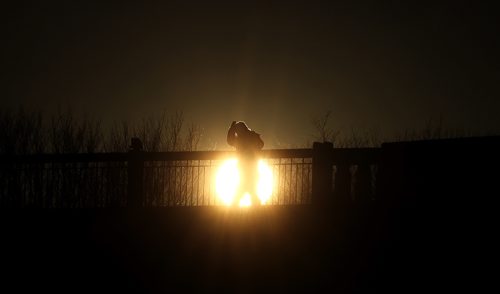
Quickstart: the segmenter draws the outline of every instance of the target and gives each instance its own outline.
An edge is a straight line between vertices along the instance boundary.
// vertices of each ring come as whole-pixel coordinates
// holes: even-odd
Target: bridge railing
[[[140,153],[137,158],[139,162],[137,168],[138,172],[134,179],[142,178],[142,182],[138,183],[137,196],[133,196],[136,190],[129,190],[129,199],[143,199],[140,205],[151,206],[201,206],[224,205],[222,199],[217,195],[216,186],[216,177],[222,164],[227,160],[236,158],[236,152],[216,151],[194,151],[196,152]],[[287,205],[311,203],[312,193],[312,149],[287,149],[285,150],[265,150],[260,153],[260,157],[267,165],[272,173],[273,181],[272,195],[267,203],[271,205]]]
[[[224,204],[216,192],[215,179],[222,163],[226,160],[236,157],[236,153],[228,151],[160,152],[143,152],[136,149],[126,153],[76,154],[49,154],[18,156],[0,156],[0,207],[67,207],[71,208],[84,207],[127,207],[215,206]],[[314,144],[312,149],[286,149],[264,150],[260,153],[261,159],[266,162],[272,172],[273,184],[272,194],[268,202],[269,205],[296,205],[336,201],[340,203],[362,203],[371,202],[376,199],[376,177],[379,149],[335,149],[329,144]]]

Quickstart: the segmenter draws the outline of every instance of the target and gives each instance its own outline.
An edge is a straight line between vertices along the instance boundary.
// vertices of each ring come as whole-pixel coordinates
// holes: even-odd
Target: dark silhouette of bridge
[[[459,288],[480,289],[479,279],[488,276],[477,261],[488,258],[494,206],[488,203],[500,195],[498,188],[500,137],[483,137],[427,141],[384,143],[381,148],[359,149],[337,149],[330,143],[315,143],[312,149],[266,150],[261,153],[277,177],[277,186],[270,204],[256,209],[223,209],[217,201],[210,182],[220,161],[231,156],[232,152],[188,152],[150,153],[135,149],[127,153],[99,154],[53,154],[1,157],[2,250],[6,258],[2,261],[4,285],[15,286],[20,290],[33,287],[38,289],[133,290],[144,292],[175,289],[199,291],[226,290],[231,292],[282,291],[383,291],[416,292],[433,287],[444,290]],[[103,209],[63,209],[59,208],[107,208]]]

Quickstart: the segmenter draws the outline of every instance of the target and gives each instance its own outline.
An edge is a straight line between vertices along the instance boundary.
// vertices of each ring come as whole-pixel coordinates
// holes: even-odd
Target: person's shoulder
[[[255,147],[259,149],[262,149],[264,145],[264,143],[259,133],[255,132],[256,131],[251,131],[252,139],[252,141]]]
[[[259,138],[260,138],[260,134],[252,130],[248,133],[250,133],[252,137]]]

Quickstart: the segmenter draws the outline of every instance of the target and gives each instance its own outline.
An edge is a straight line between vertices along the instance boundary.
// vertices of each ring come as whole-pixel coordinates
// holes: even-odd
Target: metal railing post
[[[332,200],[333,157],[333,143],[329,142],[314,142],[313,145],[312,172],[312,204],[319,205],[330,204]]]
[[[128,178],[127,201],[127,206],[133,208],[138,208],[143,206],[143,175],[144,163],[142,143],[138,138],[132,138],[131,141],[130,151],[128,153]]]

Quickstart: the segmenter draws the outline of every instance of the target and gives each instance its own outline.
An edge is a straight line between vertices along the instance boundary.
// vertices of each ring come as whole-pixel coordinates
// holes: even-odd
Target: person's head
[[[234,127],[237,134],[246,132],[250,130],[246,124],[243,121],[239,121],[235,123]]]

